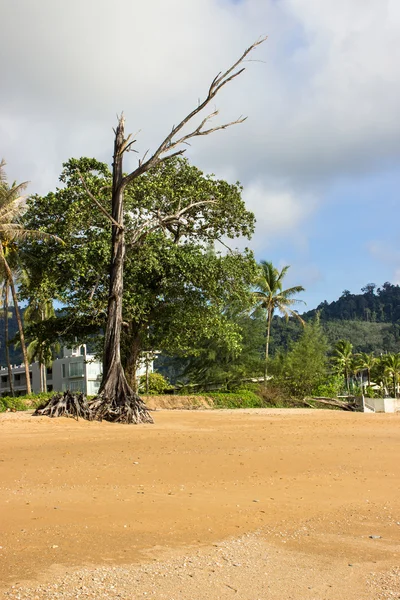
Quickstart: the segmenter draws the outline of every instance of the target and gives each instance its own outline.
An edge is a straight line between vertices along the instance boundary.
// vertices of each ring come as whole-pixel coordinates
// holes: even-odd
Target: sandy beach
[[[27,413],[2,413],[0,419],[0,595],[11,599],[94,598],[216,599],[220,598],[334,600],[386,600],[400,597],[400,415],[347,413],[336,411],[262,409],[234,411],[154,411],[155,425],[131,426],[32,417]]]

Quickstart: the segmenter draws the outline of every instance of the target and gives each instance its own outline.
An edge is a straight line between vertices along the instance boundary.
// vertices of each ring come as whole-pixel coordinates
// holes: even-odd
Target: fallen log
[[[320,397],[312,397],[307,399],[303,399],[303,403],[308,406],[312,406],[309,401],[317,402],[318,403],[336,408],[340,408],[341,410],[350,411],[356,411],[358,407],[354,404],[351,404],[347,402],[340,400],[336,398]]]

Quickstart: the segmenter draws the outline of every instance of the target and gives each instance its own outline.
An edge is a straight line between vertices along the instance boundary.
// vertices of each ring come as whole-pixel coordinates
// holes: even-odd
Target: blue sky
[[[128,130],[138,132],[138,155],[156,147],[171,127],[196,105],[217,72],[227,67],[261,34],[270,36],[246,65],[246,72],[216,98],[219,122],[229,121],[244,113],[249,119],[242,125],[193,142],[187,153],[188,158],[206,171],[243,184],[245,200],[257,216],[257,232],[249,244],[259,259],[272,260],[278,267],[290,264],[287,285],[303,285],[308,309],[337,298],[345,288],[357,293],[366,283],[400,282],[399,220],[400,92],[400,4],[395,0],[218,0],[151,0],[141,4],[127,0],[71,0],[67,3],[44,0],[40,2],[0,0],[2,19],[2,85],[0,91],[0,155],[6,159],[9,179],[30,180],[29,191],[43,193],[56,187],[62,162],[72,156],[94,156],[110,163],[112,150],[112,128],[117,113],[124,109]]]

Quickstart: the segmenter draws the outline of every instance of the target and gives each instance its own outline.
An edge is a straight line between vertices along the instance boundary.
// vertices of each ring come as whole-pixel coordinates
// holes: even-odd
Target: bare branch
[[[157,214],[146,221],[139,227],[135,229],[134,235],[130,238],[129,243],[133,245],[138,243],[153,231],[160,227],[164,229],[174,224],[182,225],[186,224],[182,219],[185,215],[188,212],[193,208],[204,205],[215,204],[218,202],[213,198],[211,199],[192,203],[182,209],[178,210],[176,213],[163,216],[157,210]]]
[[[122,180],[121,187],[123,188],[136,178],[161,162],[183,153],[183,149],[172,154],[166,154],[178,146],[187,143],[188,140],[194,137],[208,135],[216,131],[225,129],[231,126],[244,122],[245,117],[241,117],[231,122],[216,126],[212,128],[204,129],[207,122],[219,113],[214,111],[204,118],[200,124],[189,133],[177,137],[184,127],[205,108],[224,86],[239,76],[245,69],[245,67],[239,67],[250,53],[257,47],[266,41],[267,37],[262,37],[245,50],[239,59],[230,67],[224,72],[218,73],[211,83],[207,95],[204,100],[199,102],[198,106],[194,109],[185,117],[181,121],[178,125],[172,127],[171,131],[159,146],[152,156],[146,160],[143,159],[139,161],[139,166]]]
[[[217,241],[224,247],[229,251],[229,253],[233,254],[233,250],[226,244],[224,243],[220,237],[217,237],[216,240]]]
[[[79,171],[78,173],[86,192],[88,195],[95,203],[101,211],[107,218],[111,223],[123,231],[124,227],[116,221],[113,218],[97,199],[95,197],[92,193],[88,188],[86,183],[81,173]]]

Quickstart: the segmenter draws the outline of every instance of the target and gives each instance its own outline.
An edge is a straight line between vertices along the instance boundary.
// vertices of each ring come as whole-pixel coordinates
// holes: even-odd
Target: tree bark
[[[7,361],[8,374],[10,391],[10,395],[13,397],[15,396],[14,389],[12,369],[10,361],[9,346],[9,329],[8,325],[9,313],[9,283],[7,278],[5,282],[4,297],[4,323],[5,343],[6,363]]]
[[[103,361],[103,377],[98,395],[90,404],[96,418],[119,422],[136,423],[153,421],[146,408],[144,403],[128,384],[122,365],[120,348],[122,319],[123,279],[123,269],[125,253],[124,220],[123,202],[124,198],[123,177],[123,160],[124,146],[126,141],[124,137],[124,119],[121,115],[115,134],[113,169],[112,204],[112,247],[111,252],[109,293]]]

